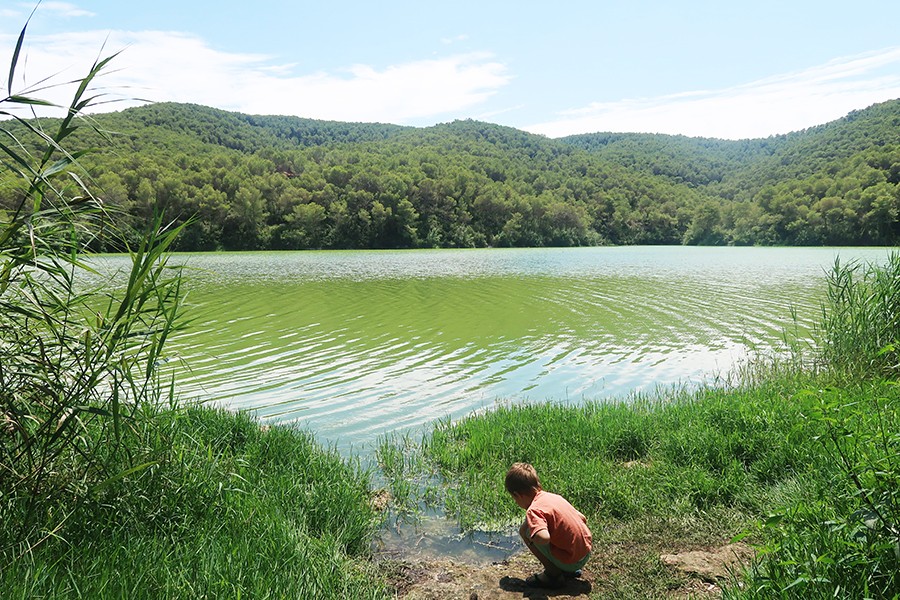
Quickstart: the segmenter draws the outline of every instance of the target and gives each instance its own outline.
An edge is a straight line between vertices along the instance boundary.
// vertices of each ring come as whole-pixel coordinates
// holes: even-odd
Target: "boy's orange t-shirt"
[[[541,490],[536,495],[526,512],[526,520],[531,536],[543,529],[547,530],[550,536],[550,553],[562,563],[569,564],[578,562],[590,552],[592,545],[592,535],[585,522],[584,516],[567,501],[562,496]]]

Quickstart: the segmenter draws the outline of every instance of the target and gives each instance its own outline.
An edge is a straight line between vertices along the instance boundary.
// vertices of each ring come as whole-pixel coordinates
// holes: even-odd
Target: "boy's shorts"
[[[575,563],[564,563],[551,554],[550,547],[550,543],[546,544],[534,544],[537,548],[548,560],[562,571],[571,573],[576,571],[582,569],[588,560],[591,554],[590,552],[583,558],[579,561]]]

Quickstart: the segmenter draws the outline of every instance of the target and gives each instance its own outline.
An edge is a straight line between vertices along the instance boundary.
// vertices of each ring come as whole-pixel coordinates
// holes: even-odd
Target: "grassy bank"
[[[275,598],[299,597],[344,598],[382,598],[386,593],[365,560],[353,560],[366,555],[380,518],[369,505],[369,474],[317,445],[309,434],[282,428],[262,429],[246,416],[208,409],[165,410],[143,421],[141,443],[131,447],[154,465],[104,486],[89,498],[60,499],[46,508],[49,514],[62,515],[60,528],[30,552],[21,547],[1,547],[0,589],[4,598]],[[21,520],[16,518],[16,499],[4,498],[0,539],[13,540]]]
[[[829,278],[829,294],[820,331],[822,346],[806,360],[752,364],[733,387],[664,393],[612,403],[512,405],[456,422],[439,422],[421,444],[405,439],[384,440],[378,456],[402,510],[423,501],[439,502],[467,529],[511,529],[523,516],[502,487],[503,476],[511,462],[533,462],[546,489],[563,494],[588,516],[596,538],[594,568],[603,573],[596,597],[662,598],[685,581],[660,566],[659,554],[723,545],[738,538],[757,547],[757,558],[741,585],[726,587],[727,598],[896,598],[900,591],[900,389],[895,385],[897,361],[892,342],[898,338],[896,302],[900,297],[900,258],[894,255],[887,266],[837,265]]]
[[[546,488],[562,494],[587,515],[596,539],[595,568],[608,571],[597,597],[659,598],[684,581],[661,568],[659,555],[722,545],[737,537],[759,546],[763,555],[749,587],[732,590],[736,597],[774,597],[809,570],[809,581],[801,581],[787,597],[816,597],[815,577],[870,582],[870,597],[892,597],[886,591],[899,583],[890,571],[900,565],[889,547],[879,550],[878,544],[890,540],[859,539],[863,521],[851,518],[865,505],[853,483],[826,442],[830,426],[818,413],[824,399],[809,386],[815,382],[783,378],[734,390],[713,390],[614,404],[512,406],[457,422],[439,424],[421,448],[422,458],[406,462],[435,469],[446,484],[444,491],[430,492],[431,498],[443,498],[446,508],[466,528],[509,529],[523,517],[501,485],[508,465],[518,460],[534,463]],[[856,424],[856,441],[883,431],[900,431],[900,395],[896,386],[872,383],[841,391],[840,419]],[[831,597],[832,586],[822,581],[821,597]],[[840,557],[853,547],[854,565]],[[807,563],[784,567],[783,560]]]

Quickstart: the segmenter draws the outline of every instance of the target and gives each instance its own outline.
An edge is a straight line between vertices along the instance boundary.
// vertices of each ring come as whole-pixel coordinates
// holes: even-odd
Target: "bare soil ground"
[[[536,561],[530,556],[518,555],[504,561],[481,566],[447,561],[425,561],[398,565],[395,581],[397,597],[407,600],[433,600],[456,599],[473,600],[539,598],[587,598],[593,587],[591,572],[585,571],[582,578],[569,580],[563,588],[550,590],[528,587],[524,580],[538,569]]]
[[[580,578],[568,580],[563,588],[549,590],[529,587],[525,583],[526,578],[540,569],[535,559],[528,554],[518,554],[506,560],[489,564],[475,565],[447,560],[399,561],[394,564],[392,581],[397,598],[408,600],[434,600],[455,599],[472,600],[553,599],[622,597],[622,586],[618,576],[619,565],[596,552]],[[666,573],[662,593],[653,592],[653,597],[678,599],[687,598],[718,598],[721,594],[720,583],[728,579],[736,566],[752,557],[751,549],[742,545],[729,545],[721,547],[660,556],[657,565]],[[632,588],[628,596],[642,592]]]

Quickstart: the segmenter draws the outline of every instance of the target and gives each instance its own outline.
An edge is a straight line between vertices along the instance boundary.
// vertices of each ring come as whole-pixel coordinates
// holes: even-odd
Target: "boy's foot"
[[[548,589],[556,589],[564,585],[564,578],[560,577],[555,578],[548,575],[544,572],[530,575],[525,581],[527,586]]]
[[[564,576],[568,578],[574,579],[579,578],[582,576],[582,571],[583,570],[579,569],[578,570],[570,572],[568,571],[564,571]]]

